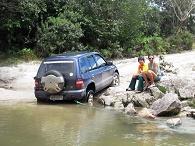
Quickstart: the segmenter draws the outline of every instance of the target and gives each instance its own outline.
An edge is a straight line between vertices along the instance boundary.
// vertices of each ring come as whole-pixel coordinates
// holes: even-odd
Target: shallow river
[[[55,102],[44,104],[37,104],[35,100],[31,101],[12,103],[0,101],[0,146],[136,146],[171,146],[175,145],[186,146],[195,146],[195,119],[188,117],[182,119],[183,125],[178,127],[171,128],[165,125],[165,119],[148,120],[135,117],[125,116],[122,111],[117,111],[110,108],[106,108],[95,105],[92,107],[86,105],[73,103],[59,103]]]

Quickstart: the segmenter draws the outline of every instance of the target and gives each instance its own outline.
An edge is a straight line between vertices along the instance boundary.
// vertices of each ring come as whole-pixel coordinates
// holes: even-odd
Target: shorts
[[[160,81],[162,76],[156,76],[155,81],[154,79],[155,82]]]

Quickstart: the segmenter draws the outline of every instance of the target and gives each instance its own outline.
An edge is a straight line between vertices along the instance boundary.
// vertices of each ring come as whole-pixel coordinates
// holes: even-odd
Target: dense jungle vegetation
[[[26,60],[49,56],[53,54],[74,51],[97,51],[102,53],[108,59],[114,58],[131,57],[152,53],[157,55],[161,54],[174,53],[186,50],[191,50],[195,47],[193,42],[195,42],[195,0],[0,0],[0,46],[1,60],[7,59],[7,56],[13,56],[22,58]],[[13,58],[6,61],[10,62],[14,61]]]

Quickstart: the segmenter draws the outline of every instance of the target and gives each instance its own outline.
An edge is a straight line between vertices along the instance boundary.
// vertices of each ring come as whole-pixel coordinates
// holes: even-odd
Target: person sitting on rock
[[[147,71],[148,70],[148,66],[145,64],[145,60],[144,57],[139,57],[138,60],[139,64],[138,69],[136,74],[133,74],[131,81],[128,88],[127,87],[126,91],[131,91],[135,90],[136,80],[139,80],[137,89],[136,93],[141,93],[143,90],[143,80],[142,73],[143,71]]]
[[[154,61],[154,55],[150,55],[152,54],[148,55],[149,62],[148,65],[148,71],[146,71],[142,72],[142,75],[146,83],[145,87],[144,88],[145,91],[147,88],[151,88],[155,86],[155,82],[160,81],[161,79],[161,71],[158,63]],[[151,84],[149,82],[150,80]]]

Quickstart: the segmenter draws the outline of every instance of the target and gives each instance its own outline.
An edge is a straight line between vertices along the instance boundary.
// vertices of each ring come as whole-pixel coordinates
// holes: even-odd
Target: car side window
[[[97,67],[96,61],[95,60],[93,56],[91,55],[89,56],[87,56],[88,62],[89,60],[90,67],[87,69],[93,69]]]
[[[96,54],[95,57],[96,61],[99,67],[100,66],[105,66],[106,64],[106,62],[100,55]]]
[[[79,61],[81,73],[83,73],[87,72],[88,67],[88,63],[87,63],[85,58],[83,57],[84,58],[80,58]]]

